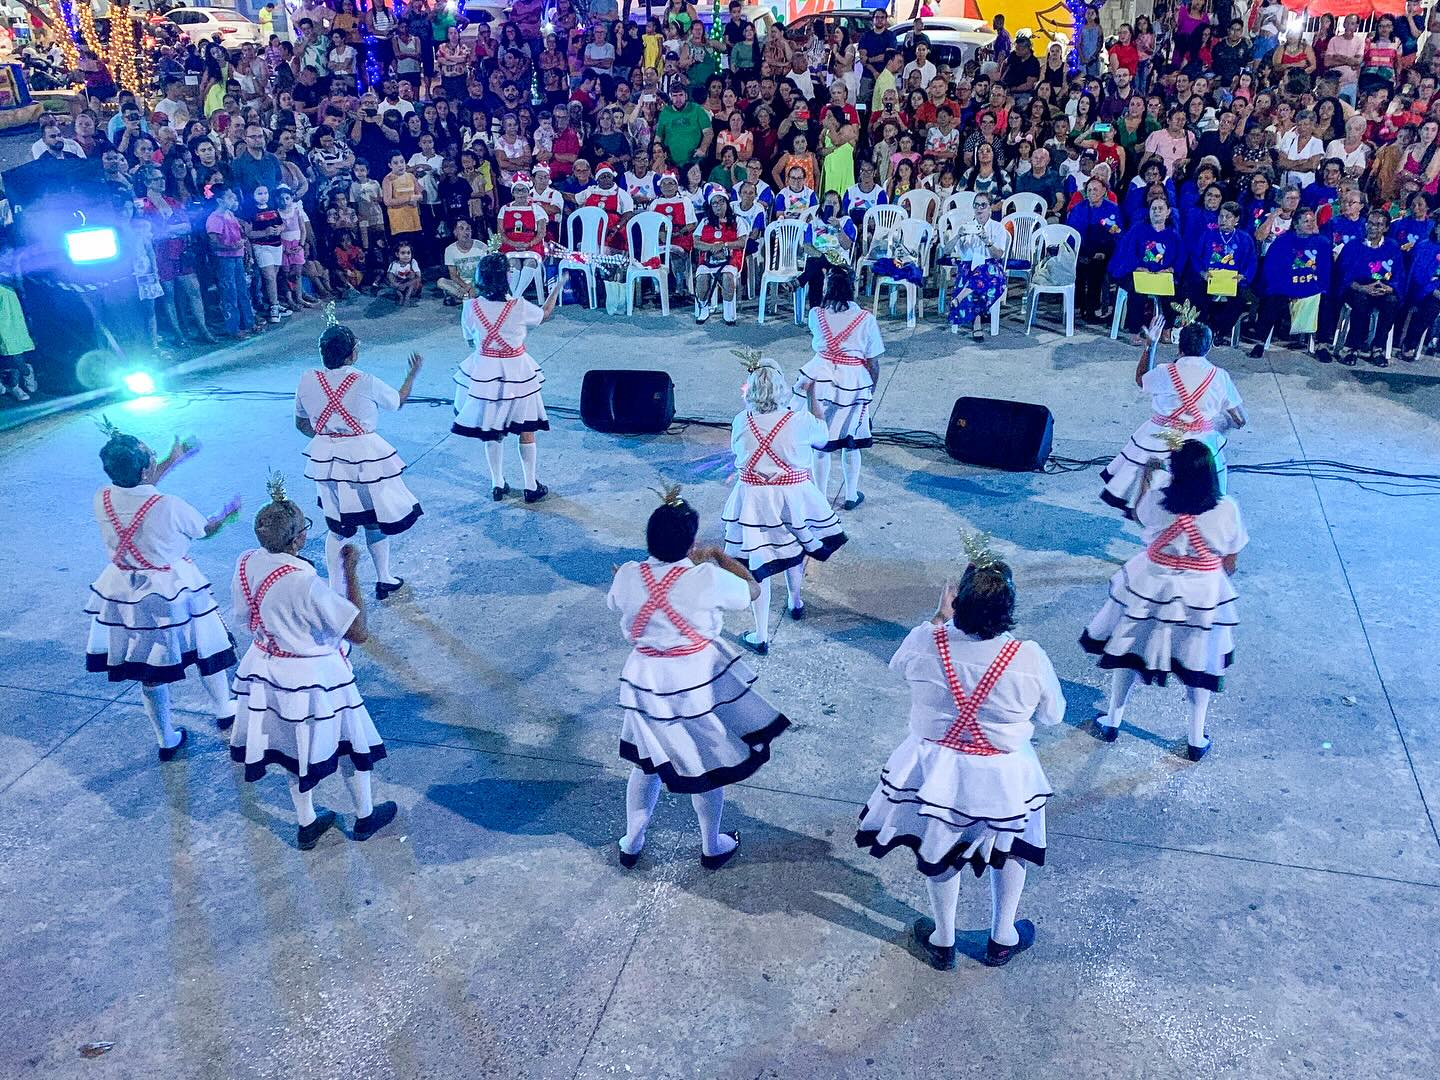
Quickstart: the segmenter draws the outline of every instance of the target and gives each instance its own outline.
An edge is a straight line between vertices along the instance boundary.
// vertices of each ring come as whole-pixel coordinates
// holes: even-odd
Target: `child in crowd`
[[[421,267],[414,258],[411,242],[403,241],[397,245],[394,258],[389,265],[386,274],[386,286],[394,290],[397,306],[402,308],[417,303],[422,285]]]
[[[340,230],[335,236],[333,255],[336,271],[342,281],[351,289],[359,289],[364,285],[366,257],[364,250],[355,242],[355,233],[350,230]]]
[[[353,170],[353,179],[350,185],[349,200],[354,207],[358,220],[358,234],[360,247],[369,251],[371,235],[383,232],[385,223],[380,184],[370,177],[368,164],[363,160],[357,160]]]
[[[278,279],[283,258],[282,235],[284,224],[279,210],[270,205],[270,193],[268,187],[261,185],[255,188],[253,193],[254,207],[248,219],[248,230],[256,268],[260,272],[264,301],[268,307],[268,315],[270,323],[277,323],[291,314],[290,310],[282,307],[279,301]]]

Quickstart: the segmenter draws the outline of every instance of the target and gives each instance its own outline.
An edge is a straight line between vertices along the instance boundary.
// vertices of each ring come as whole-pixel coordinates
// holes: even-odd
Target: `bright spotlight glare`
[[[112,228],[104,227],[88,227],[67,231],[64,236],[67,255],[74,264],[87,264],[111,260],[117,257],[118,251],[116,231]]]
[[[130,393],[137,396],[146,396],[154,393],[156,388],[155,380],[147,371],[135,371],[122,376],[122,382],[126,390]]]

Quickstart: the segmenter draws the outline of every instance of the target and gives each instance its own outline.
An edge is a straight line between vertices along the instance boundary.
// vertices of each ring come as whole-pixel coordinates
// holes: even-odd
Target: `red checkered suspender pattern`
[[[864,366],[866,362],[864,358],[845,351],[844,346],[849,337],[862,323],[866,313],[861,310],[838,334],[831,329],[825,309],[819,308],[817,312],[818,323],[825,345],[821,355],[827,360],[837,365]]]
[[[339,438],[355,437],[367,433],[344,406],[344,397],[359,378],[357,374],[352,372],[345,375],[338,386],[332,388],[324,371],[315,370],[315,374],[319,385],[326,398],[326,404],[313,423],[313,430],[317,433]],[[348,432],[326,432],[325,428],[332,417],[337,416],[352,429]]]
[[[168,565],[160,566],[150,563],[139,550],[134,540],[144,519],[150,511],[162,499],[159,494],[153,495],[145,500],[127,525],[122,525],[112,503],[111,491],[107,488],[102,493],[102,505],[108,520],[117,535],[116,548],[112,556],[112,562],[119,568],[129,571],[141,570],[166,571],[172,568]]]
[[[991,756],[1008,752],[996,748],[987,739],[977,720],[979,710],[1020,648],[1021,642],[1017,640],[1008,641],[985,671],[972,694],[966,695],[953,666],[945,626],[937,626],[934,631],[936,647],[949,690],[957,711],[957,719],[936,743],[949,749],[968,754]]]
[[[665,576],[657,581],[648,563],[640,563],[640,574],[648,594],[647,598],[631,626],[631,637],[638,640],[657,611],[662,612],[690,643],[661,651],[645,645],[636,645],[636,649],[643,655],[651,657],[672,657],[694,655],[710,645],[711,641],[696,630],[669,604],[668,595],[671,588],[688,568],[679,566],[672,567]]]
[[[297,572],[299,568],[288,564],[276,567],[261,582],[258,588],[252,592],[247,572],[248,562],[253,552],[242,556],[238,569],[241,590],[249,612],[249,626],[255,645],[270,656],[281,658],[299,658],[299,654],[290,653],[279,648],[275,639],[265,627],[261,617],[261,605],[266,594],[275,583],[289,574]]]
[[[808,482],[811,477],[809,470],[794,469],[773,450],[773,443],[778,434],[795,414],[787,411],[768,434],[762,435],[752,414],[747,413],[747,425],[759,445],[739,474],[742,482],[757,486],[784,486]],[[783,470],[779,475],[771,477],[760,474],[754,470],[761,460],[766,457]]]
[[[474,316],[486,333],[480,344],[480,350],[483,355],[499,358],[513,358],[523,354],[525,348],[512,345],[501,337],[500,330],[518,301],[512,297],[502,308],[496,320],[492,323],[485,315],[478,300],[472,300],[472,309]]]
[[[1193,433],[1213,430],[1213,424],[1199,409],[1198,405],[1216,376],[1216,371],[1213,367],[1194,391],[1187,390],[1175,364],[1166,366],[1172,385],[1181,402],[1178,408],[1165,417],[1157,414],[1152,417],[1153,422],[1180,431]]]
[[[1147,548],[1147,554],[1152,563],[1172,569],[1202,571],[1215,571],[1221,569],[1222,561],[1208,547],[1195,524],[1193,516],[1184,514],[1177,516],[1172,523],[1155,538]],[[1165,548],[1183,534],[1194,550],[1194,555],[1181,555],[1168,552]]]

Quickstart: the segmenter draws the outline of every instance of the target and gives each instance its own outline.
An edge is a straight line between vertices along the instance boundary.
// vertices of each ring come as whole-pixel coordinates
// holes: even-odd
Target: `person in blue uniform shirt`
[[[1257,292],[1260,297],[1255,328],[1256,343],[1248,355],[1256,360],[1263,356],[1267,337],[1282,326],[1293,336],[1291,317],[1292,305],[1295,301],[1328,294],[1333,260],[1328,241],[1318,233],[1315,210],[1302,206],[1296,211],[1292,227],[1273,241],[1263,261]],[[1325,360],[1328,356],[1316,357]]]
[[[1219,208],[1216,223],[1187,236],[1186,294],[1200,311],[1202,321],[1212,329],[1216,342],[1227,340],[1244,309],[1242,298],[1255,276],[1257,260],[1253,239],[1239,227],[1240,211],[1235,202],[1226,202]],[[1212,272],[1233,272],[1238,274],[1235,295],[1222,295],[1219,290],[1211,290]]]
[[[1084,198],[1070,209],[1065,222],[1080,233],[1080,250],[1077,264],[1076,291],[1077,317],[1101,321],[1105,282],[1108,265],[1114,253],[1122,228],[1119,208],[1102,180],[1093,177],[1085,183]]]
[[[1130,226],[1121,236],[1110,265],[1110,274],[1129,294],[1125,312],[1125,328],[1129,333],[1132,346],[1141,344],[1141,330],[1154,316],[1157,304],[1167,304],[1168,298],[1151,299],[1137,290],[1134,279],[1135,272],[1169,273],[1178,287],[1179,274],[1184,264],[1183,242],[1177,229],[1170,224],[1171,208],[1164,195],[1157,195],[1149,202],[1147,220]]]
[[[1358,243],[1347,244],[1335,268],[1334,300],[1349,307],[1349,327],[1344,344],[1336,358],[1343,364],[1352,365],[1363,357],[1376,366],[1387,366],[1385,343],[1399,313],[1401,300],[1406,292],[1406,258],[1400,244],[1386,235],[1390,224],[1388,215],[1377,209],[1369,212],[1365,239]]]
[[[1419,242],[1411,253],[1404,307],[1409,311],[1409,319],[1403,338],[1401,357],[1406,362],[1417,361],[1421,336],[1428,333],[1440,315],[1440,241],[1427,239]]]

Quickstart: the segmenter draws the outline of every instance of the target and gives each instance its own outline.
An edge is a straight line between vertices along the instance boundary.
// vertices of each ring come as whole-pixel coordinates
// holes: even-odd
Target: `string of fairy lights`
[[[50,9],[57,23],[65,32],[57,35],[67,69],[75,71],[80,61],[79,48],[81,44],[99,60],[107,66],[120,87],[138,96],[150,89],[153,79],[153,71],[148,40],[132,18],[128,2],[112,2],[109,23],[109,41],[103,40],[96,25],[90,0],[50,0]]]

